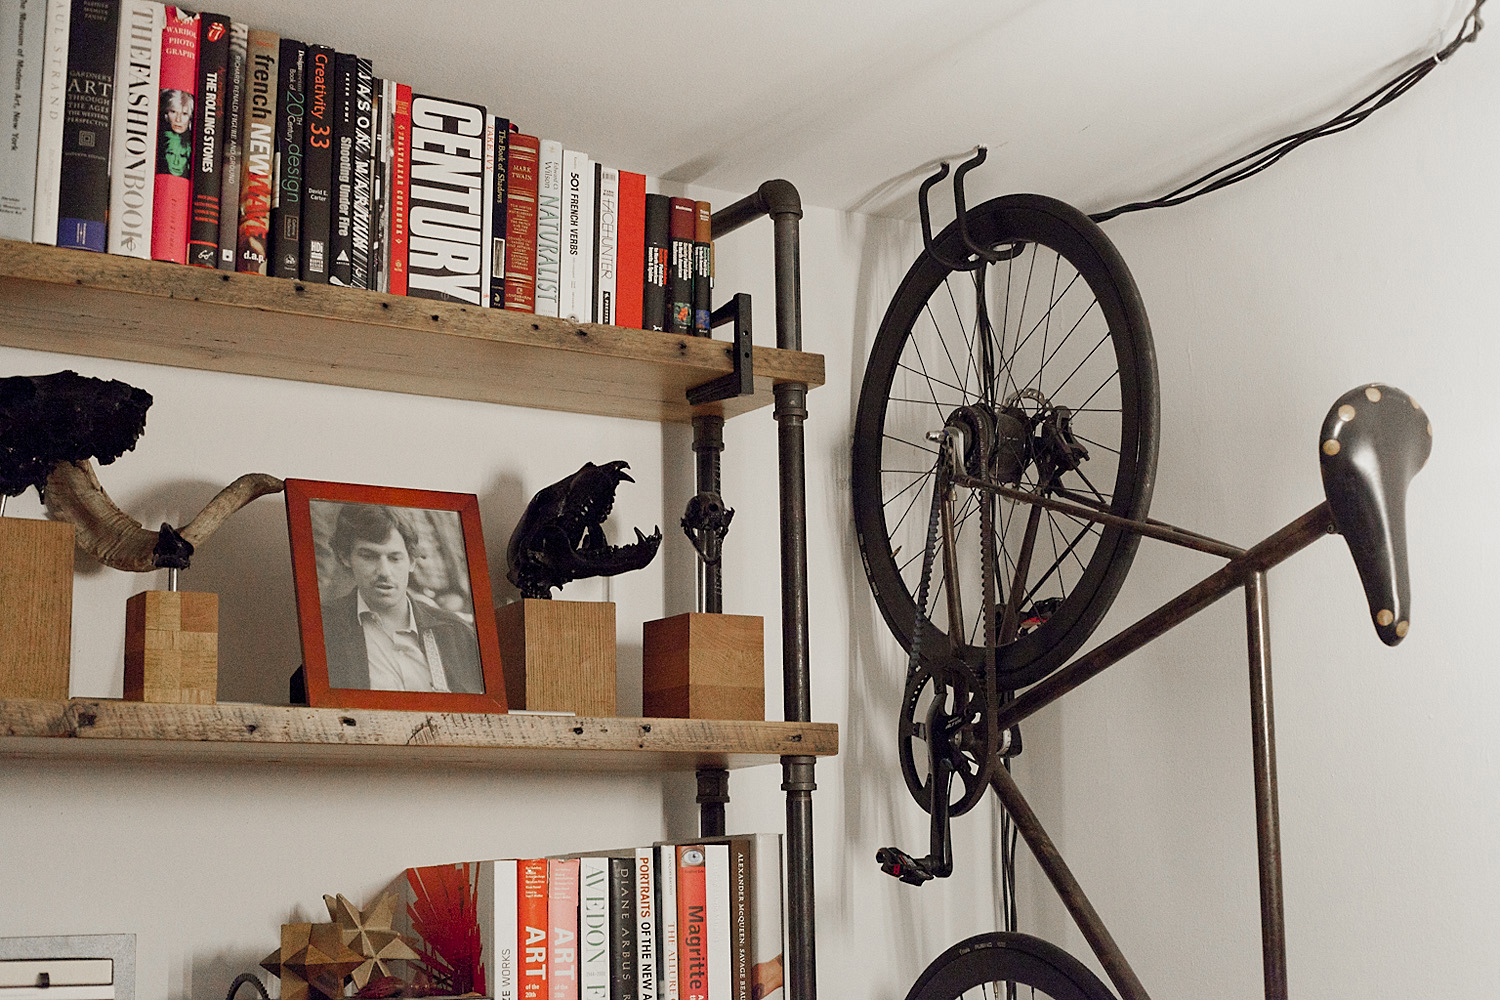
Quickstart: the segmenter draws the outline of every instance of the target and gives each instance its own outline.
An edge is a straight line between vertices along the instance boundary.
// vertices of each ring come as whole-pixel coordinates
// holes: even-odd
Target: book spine
[[[658,928],[659,948],[658,978],[661,985],[660,994],[665,1000],[679,1000],[680,992],[678,965],[678,945],[676,876],[677,868],[674,848],[668,844],[656,847],[658,884],[657,889],[659,924]]]
[[[223,15],[204,13],[200,15],[198,89],[192,207],[189,233],[188,264],[216,269],[218,261],[218,243],[221,208],[226,86],[228,68],[230,20]]]
[[[329,284],[352,286],[352,210],[354,117],[357,56],[350,53],[339,52],[335,54],[332,93],[332,132],[329,252]]]
[[[640,847],[635,854],[635,893],[637,945],[637,993],[639,1000],[659,1000],[657,919],[656,912],[654,849]]]
[[[391,141],[390,112],[394,99],[393,85],[381,78],[374,78],[372,82],[374,103],[371,126],[372,172],[371,241],[370,255],[371,288],[383,292],[389,291],[389,219],[390,145]]]
[[[579,859],[552,859],[548,864],[548,1000],[578,1000],[578,953],[577,946],[579,895]]]
[[[531,859],[518,862],[518,908],[517,913],[520,980],[519,1000],[544,1000],[548,995],[548,862],[543,859]]]
[[[643,275],[642,330],[666,330],[668,313],[668,285],[670,269],[670,232],[671,198],[658,194],[647,194],[645,200],[645,263]]]
[[[495,1000],[518,1000],[518,979],[519,967],[517,961],[518,929],[518,862],[514,860],[497,860],[483,864],[489,879],[481,883],[486,888],[488,898],[481,900],[482,910],[490,915],[488,921],[482,921],[481,961],[487,972],[486,981]]]
[[[71,17],[71,0],[48,0],[43,48],[43,61],[32,225],[34,242],[56,245],[63,127],[67,90],[67,65]]]
[[[112,133],[111,174],[108,249],[111,253],[149,260],[156,156],[156,134],[162,28],[164,21],[164,6],[155,0],[127,0],[122,8],[116,68],[116,87]],[[0,213],[5,208],[0,194]]]
[[[236,246],[236,269],[242,273],[271,274],[271,208],[275,183],[274,162],[279,77],[280,37],[269,31],[254,30],[249,33],[248,54],[249,76],[244,152],[241,175]]]
[[[496,116],[493,146],[494,175],[490,201],[489,252],[489,296],[487,304],[495,308],[505,308],[505,280],[507,260],[509,164],[511,132],[509,119]]]
[[[723,843],[712,843],[705,846],[705,893],[707,922],[705,932],[708,954],[709,1000],[731,1000],[732,967],[730,956],[730,885],[728,845]]]
[[[47,6],[46,0],[12,0],[0,6],[0,76],[6,84],[4,105],[8,110],[5,142],[0,142],[0,238],[27,241],[33,238],[35,197]],[[120,143],[122,130],[117,123],[114,131],[116,144]],[[117,67],[117,80],[122,79]],[[121,114],[117,106],[117,122]]]
[[[750,966],[752,919],[751,845],[749,839],[736,837],[728,841],[729,921],[728,933],[730,968],[730,1000],[751,1000],[751,979]]]
[[[278,94],[274,153],[271,220],[268,239],[272,260],[271,273],[280,278],[300,279],[301,275],[301,219],[303,198],[305,79],[306,46],[294,39],[282,38],[279,45],[278,60]]]
[[[677,847],[677,875],[680,993],[683,1000],[708,1000],[709,976],[707,932],[707,891],[704,847],[700,845],[687,845]]]
[[[693,278],[693,332],[697,337],[711,337],[712,287],[713,272],[711,206],[707,201],[696,201],[694,207]]]
[[[562,221],[563,167],[563,148],[559,142],[544,139],[539,142],[539,179],[538,183],[535,312],[540,315],[559,316],[559,304]]]
[[[587,321],[592,316],[592,251],[593,173],[590,160],[586,154],[569,150],[564,153],[563,176],[563,209],[559,299],[559,315],[575,322]]]
[[[749,934],[752,944],[750,961],[751,975],[751,995],[759,1000],[784,1000],[783,979],[783,920],[781,834],[756,834],[751,839],[751,876],[753,900]]]
[[[483,194],[483,152],[486,112],[481,106],[413,94],[409,209],[408,295],[481,304],[481,249],[484,209]]]
[[[579,986],[578,997],[582,1000],[610,1000],[609,951],[609,859],[605,857],[585,857],[580,859],[579,874]]]
[[[619,200],[616,303],[615,310],[615,325],[638,329],[642,328],[642,299],[645,265],[645,175],[634,172],[619,171]]]
[[[305,73],[305,123],[306,153],[304,160],[301,236],[302,245],[301,278],[308,282],[329,283],[329,241],[331,221],[331,189],[333,178],[333,108],[334,52],[327,46],[309,45]]]
[[[669,229],[670,250],[668,280],[668,330],[674,334],[689,335],[693,334],[693,239],[695,231],[695,201],[684,198],[671,198]]]
[[[508,145],[507,180],[507,212],[504,308],[527,312],[535,312],[536,253],[537,245],[539,139],[528,135],[513,135]]]
[[[596,165],[595,218],[595,293],[594,322],[616,325],[618,235],[619,169]]]
[[[411,123],[411,91],[409,86],[399,83],[396,87],[396,100],[392,115],[393,127],[390,239],[390,262],[389,293],[404,296],[408,289],[409,243],[409,202]]]
[[[353,287],[368,289],[375,287],[372,261],[374,213],[374,168],[373,127],[375,106],[374,97],[374,80],[370,60],[361,58],[356,60],[353,81],[352,197],[350,217],[351,239],[351,283]]]
[[[243,22],[231,21],[230,25],[225,93],[224,151],[221,178],[221,206],[216,264],[219,269],[236,270],[241,203],[240,199],[245,138],[249,109],[247,103],[249,44],[249,27]]]
[[[197,88],[197,64],[199,15],[181,8],[169,6],[165,11],[160,62],[156,171],[154,182],[152,233],[152,259],[186,263],[188,228],[192,198],[192,177],[194,118]]]
[[[611,1000],[637,1000],[636,927],[634,897],[635,867],[633,858],[610,858],[610,872]]]
[[[70,23],[57,230],[57,245],[106,252],[108,239],[109,175],[115,59],[119,31],[120,0],[74,0]]]
[[[495,148],[497,125],[497,117],[487,114],[484,131],[480,247],[480,304],[485,307],[491,306],[493,257],[494,217],[493,206],[496,170]]]

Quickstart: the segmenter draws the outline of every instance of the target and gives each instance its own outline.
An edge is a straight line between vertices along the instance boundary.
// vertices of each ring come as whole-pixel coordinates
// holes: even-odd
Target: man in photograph
[[[331,543],[334,555],[353,577],[355,587],[347,595],[321,604],[329,687],[377,690],[484,693],[484,684],[475,629],[457,615],[410,596],[408,586],[413,564],[419,553],[417,531],[392,508],[368,504],[344,504],[340,509]]]

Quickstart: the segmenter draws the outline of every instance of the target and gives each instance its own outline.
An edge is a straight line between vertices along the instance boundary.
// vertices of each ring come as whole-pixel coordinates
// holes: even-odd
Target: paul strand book
[[[486,111],[483,106],[416,94],[412,95],[408,224],[409,229],[407,295],[480,304],[484,205],[483,188]]]

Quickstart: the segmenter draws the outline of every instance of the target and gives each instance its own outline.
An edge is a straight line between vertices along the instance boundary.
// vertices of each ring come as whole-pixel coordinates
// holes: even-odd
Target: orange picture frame
[[[285,492],[296,599],[303,651],[306,700],[309,706],[455,712],[506,713],[505,688],[477,497],[473,495],[404,488],[287,479]],[[378,534],[384,518],[406,526],[389,536],[387,561],[397,569],[361,568],[379,563],[380,543],[350,543],[348,539]],[[398,608],[405,625],[380,633],[378,609]],[[351,549],[347,556],[335,551],[338,538]],[[344,528],[345,519],[366,528]],[[377,651],[367,652],[366,636]],[[468,624],[472,639],[459,623]]]

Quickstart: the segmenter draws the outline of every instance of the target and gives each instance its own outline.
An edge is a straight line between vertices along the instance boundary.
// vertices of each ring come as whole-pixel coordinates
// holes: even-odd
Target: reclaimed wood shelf
[[[532,771],[595,771],[640,772],[689,771],[700,767],[739,768],[776,763],[781,755],[831,756],[838,752],[837,724],[626,718],[591,718],[547,715],[434,713],[272,706],[254,704],[166,705],[104,699],[36,700],[0,700],[0,758],[56,758],[109,761],[214,762],[263,761],[311,764],[428,767],[462,765]]]
[[[775,382],[824,383],[822,355],[760,347],[754,349],[755,394],[693,408],[686,402],[686,390],[732,371],[731,345],[725,341],[570,321],[524,313],[39,245],[0,240],[0,345],[46,351],[319,383],[656,421],[687,422],[697,413],[732,416],[772,404]]]

